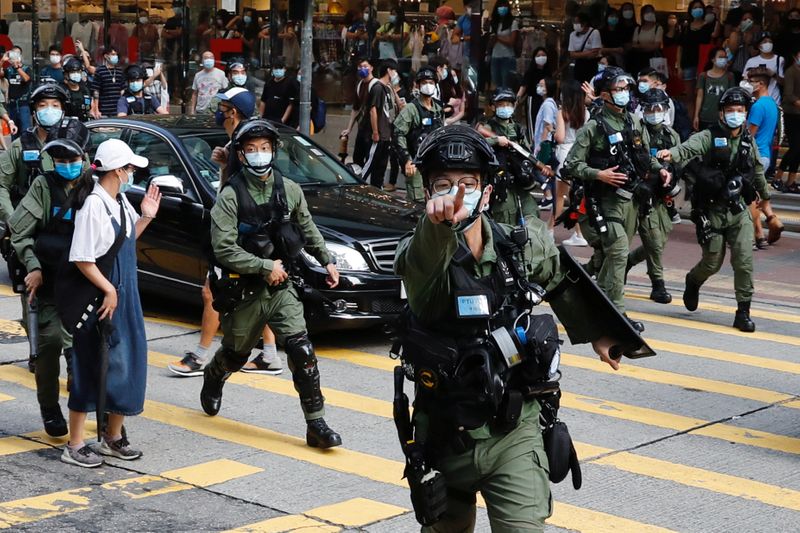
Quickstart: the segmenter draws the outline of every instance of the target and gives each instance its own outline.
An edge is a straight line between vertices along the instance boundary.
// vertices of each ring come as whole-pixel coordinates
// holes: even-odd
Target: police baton
[[[38,358],[39,352],[39,334],[38,311],[38,301],[35,296],[30,299],[29,294],[26,290],[25,295],[27,306],[27,329],[29,345],[29,361],[32,362]]]

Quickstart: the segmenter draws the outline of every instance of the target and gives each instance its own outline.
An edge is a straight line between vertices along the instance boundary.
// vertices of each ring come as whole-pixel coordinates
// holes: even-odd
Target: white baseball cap
[[[96,170],[103,171],[109,171],[125,167],[128,165],[133,165],[140,168],[144,168],[148,166],[149,162],[147,158],[135,154],[126,143],[118,139],[110,139],[101,143],[98,147],[94,159]]]

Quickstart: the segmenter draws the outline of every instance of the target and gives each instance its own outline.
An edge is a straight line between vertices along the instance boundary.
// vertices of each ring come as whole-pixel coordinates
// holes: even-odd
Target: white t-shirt
[[[493,45],[491,58],[511,57],[515,57],[515,53],[514,48],[498,41]],[[519,31],[519,21],[515,18],[509,27],[504,29],[501,23],[498,27],[496,35],[504,37],[510,37],[514,31]]]
[[[746,61],[743,73],[746,76],[749,69],[763,66],[775,73],[777,77],[784,77],[784,59],[776,54],[773,58],[765,59],[759,55],[753,57]],[[768,92],[769,96],[775,100],[776,104],[781,105],[781,93],[775,76],[770,81]]]
[[[588,38],[586,33],[578,34],[574,31],[570,33],[568,51],[573,52],[587,51],[602,48],[602,44],[600,32],[590,27],[588,31]],[[586,44],[584,48],[584,41],[586,41]]]
[[[121,225],[120,205],[96,182],[93,191],[87,198],[82,208],[78,210],[75,216],[75,224],[73,238],[69,255],[70,262],[94,262],[108,252],[116,238],[116,232],[108,213],[109,211],[117,223]],[[123,203],[127,219],[126,235],[130,236],[135,229],[135,224],[140,218],[123,193]]]
[[[201,112],[207,110],[214,96],[219,92],[228,87],[228,80],[223,71],[217,68],[210,71],[202,70],[198,71],[195,75],[191,89],[197,92],[196,111]]]

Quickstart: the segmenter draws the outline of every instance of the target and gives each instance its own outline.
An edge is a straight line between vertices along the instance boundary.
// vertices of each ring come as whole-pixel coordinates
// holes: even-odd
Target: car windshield
[[[307,184],[322,185],[359,184],[360,182],[350,174],[346,168],[322,150],[300,135],[285,135],[281,136],[282,145],[279,150],[275,165],[280,174],[301,185]],[[218,164],[211,159],[213,148],[225,146],[228,142],[228,136],[222,131],[218,131],[199,132],[183,135],[181,139],[201,177],[207,181],[216,191],[219,184]]]

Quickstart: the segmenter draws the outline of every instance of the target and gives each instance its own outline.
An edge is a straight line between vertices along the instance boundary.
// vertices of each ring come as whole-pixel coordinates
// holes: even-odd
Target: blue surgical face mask
[[[272,152],[254,152],[250,153],[245,153],[245,159],[250,166],[249,170],[257,176],[265,176],[271,171],[273,156]]]
[[[232,75],[231,80],[232,81],[234,85],[241,86],[245,85],[245,84],[247,80],[247,75],[245,74],[236,74]]]
[[[397,17],[394,15],[390,15],[388,18],[389,23],[394,24],[396,23]]]
[[[728,126],[733,129],[737,128],[743,125],[746,119],[746,112],[726,112],[724,114],[725,122]]]
[[[69,80],[74,83],[80,83],[82,80],[82,74],[79,72],[70,72],[68,76]]]
[[[274,78],[279,79],[284,77],[287,71],[283,68],[274,68],[272,72]]]
[[[53,107],[48,106],[37,110],[36,112],[36,116],[38,124],[46,128],[51,127],[58,123],[63,117],[63,110]]]
[[[212,58],[205,58],[207,59],[203,59],[202,64],[205,69],[210,69],[214,68],[215,64],[215,60]]]
[[[367,78],[369,75],[369,68],[367,67],[361,67],[359,68],[358,69],[358,73],[359,77],[363,78]]]
[[[496,109],[496,114],[498,118],[503,119],[509,119],[513,116],[514,112],[514,108],[510,106],[503,106]]]
[[[129,84],[129,88],[132,93],[136,93],[142,90],[143,86],[143,81],[134,81]]]
[[[81,175],[83,167],[83,161],[75,161],[77,162],[63,163],[54,163],[55,172],[65,180],[72,181],[76,179]]]
[[[693,18],[698,19],[704,17],[705,12],[704,8],[694,8],[691,10],[691,14]]]
[[[628,90],[613,93],[613,101],[615,105],[621,108],[625,107],[629,104],[630,100],[630,93]]]
[[[649,82],[639,82],[638,85],[638,90],[640,94],[643,94],[650,90],[651,87]]]
[[[613,17],[608,17],[608,25],[612,27],[618,24],[619,20],[618,17],[612,16]]]
[[[607,65],[602,63],[598,63],[598,73],[602,72],[606,69]]]
[[[655,112],[653,113],[645,113],[644,118],[646,122],[652,125],[660,125],[665,121],[666,113],[662,112]]]
[[[252,17],[248,15],[244,15],[246,16],[243,16],[243,22],[246,24],[250,24],[252,21]]]
[[[120,178],[120,184],[119,193],[123,194],[128,191],[132,188],[133,184],[134,175],[132,171],[127,173],[127,181],[123,181]]]
[[[728,62],[728,61],[727,57],[721,58],[717,57],[719,58],[715,58],[714,63],[716,67],[722,69],[726,67]]]
[[[463,205],[471,216],[479,204],[482,196],[482,190],[478,188],[473,192],[464,194]],[[456,196],[459,189],[458,185],[454,185],[450,190],[432,195],[435,197],[447,195]]]
[[[497,11],[498,15],[503,16],[503,17],[509,14],[509,8],[506,6],[500,6],[502,7],[498,7]]]
[[[119,60],[119,56],[117,55],[111,55],[107,57],[107,61],[112,65],[114,65],[118,64]]]

